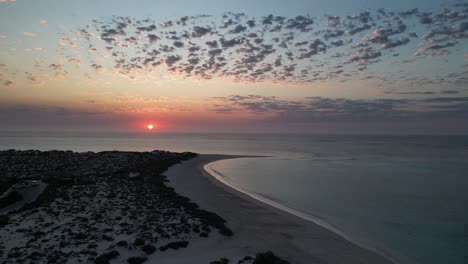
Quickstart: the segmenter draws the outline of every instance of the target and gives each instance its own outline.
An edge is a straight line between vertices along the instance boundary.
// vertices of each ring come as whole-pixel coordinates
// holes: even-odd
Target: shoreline
[[[212,174],[206,169],[209,164],[219,160],[237,158],[247,158],[251,156],[220,155],[202,154],[195,158],[172,167],[165,174],[169,180],[168,185],[175,188],[176,192],[189,198],[195,202],[202,208],[217,213],[227,220],[227,225],[235,232],[230,242],[217,244],[218,250],[233,246],[233,244],[246,249],[246,253],[265,251],[270,250],[279,256],[293,263],[309,263],[313,262],[338,263],[397,263],[392,258],[356,243],[348,238],[336,228],[330,229],[326,227],[330,224],[323,222],[325,227],[311,219],[304,218],[293,213],[290,208],[279,208],[240,189],[233,186]]]
[[[346,240],[360,247],[371,251],[387,259],[393,263],[399,263],[395,258],[384,252],[379,251],[377,248],[373,248],[362,243],[361,243],[336,227],[317,216],[314,216],[288,205],[281,203],[269,198],[246,191],[240,188],[235,186],[224,179],[223,175],[210,167],[210,165],[216,162],[224,160],[225,159],[221,159],[204,165],[203,168],[212,177],[231,188],[252,198],[253,199],[270,206],[288,213],[296,217],[298,217],[311,222],[324,228],[340,236]]]

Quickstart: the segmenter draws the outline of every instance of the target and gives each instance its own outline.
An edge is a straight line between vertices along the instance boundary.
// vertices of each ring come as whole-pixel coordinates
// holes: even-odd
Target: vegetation
[[[9,224],[9,217],[5,215],[6,216],[0,216],[0,227],[7,226],[5,225]]]
[[[116,258],[120,255],[119,252],[118,252],[114,250],[114,251],[109,252],[101,255],[96,258],[95,261],[96,264],[109,264],[111,260]]]
[[[11,187],[16,183],[18,182],[18,179],[16,178],[7,178],[5,179],[0,179],[0,197],[3,194]]]
[[[179,241],[175,242],[172,242],[160,247],[161,252],[162,251],[166,251],[168,249],[172,249],[176,250],[180,248],[186,248],[188,246],[189,242],[187,241]]]
[[[177,250],[188,247],[189,241],[179,241],[160,245],[155,243],[161,239],[184,239],[194,233],[202,237],[207,237],[214,228],[224,235],[232,237],[233,233],[226,225],[226,221],[218,215],[201,209],[191,200],[176,193],[174,189],[166,185],[167,177],[163,174],[170,166],[197,155],[192,153],[174,153],[161,151],[147,152],[98,152],[75,153],[64,151],[33,151],[18,151],[0,152],[0,169],[4,169],[5,175],[18,175],[19,180],[30,178],[40,179],[48,185],[36,200],[9,214],[15,216],[15,224],[39,212],[48,216],[35,218],[36,226],[25,228],[20,232],[27,245],[39,244],[38,251],[43,255],[33,255],[38,262],[53,260],[64,260],[72,258],[78,262],[93,261],[97,263],[106,263],[119,256],[117,251],[108,252],[99,250],[96,243],[100,241],[110,241],[114,246],[137,249],[148,256],[158,250],[165,251],[169,249]],[[34,251],[29,247],[9,251],[6,256],[11,262],[21,262]],[[60,219],[64,214],[74,218],[73,222],[80,230],[59,226],[47,219]],[[71,256],[61,249],[82,245],[86,248]],[[94,200],[97,193],[102,193],[104,198],[88,207],[80,201]],[[120,241],[115,235],[117,231],[131,234],[132,240]],[[141,263],[146,261],[145,256],[135,256],[126,260],[130,263]],[[61,236],[56,240],[41,230],[52,229]],[[0,226],[11,225],[11,220],[7,217],[0,217]],[[51,251],[43,250],[52,245],[57,246],[57,250]],[[165,219],[173,219],[170,224],[161,220]],[[118,210],[119,214],[114,214],[112,210]],[[128,176],[138,174],[138,178]],[[157,204],[159,211],[153,210]],[[144,223],[138,219],[148,219]],[[13,197],[19,193],[10,193]],[[80,213],[89,212],[85,215]]]
[[[228,264],[229,262],[230,261],[226,258],[221,258],[220,260],[212,261],[211,260],[210,264]]]
[[[11,205],[16,203],[17,202],[22,200],[23,198],[19,192],[15,190],[12,191],[4,197],[0,199],[0,209]]]
[[[143,263],[147,261],[147,258],[145,257],[131,257],[127,259],[127,262],[130,264],[139,264]]]
[[[142,249],[145,253],[149,255],[150,254],[154,253],[156,251],[156,247],[150,244],[147,244],[143,246]]]
[[[265,253],[261,253],[257,254],[255,259],[254,260],[253,264],[290,264],[290,262],[286,261],[281,259],[275,255],[270,251],[269,251]]]

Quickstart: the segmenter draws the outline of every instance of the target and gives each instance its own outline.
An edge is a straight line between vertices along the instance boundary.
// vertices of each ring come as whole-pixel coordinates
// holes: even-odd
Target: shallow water
[[[322,145],[323,149],[303,154],[301,158],[289,159],[287,155],[274,158],[237,159],[220,161],[209,166],[221,174],[232,184],[248,192],[264,196],[278,202],[319,217],[336,227],[346,234],[369,246],[393,256],[404,262],[415,263],[466,263],[465,257],[468,251],[468,240],[466,236],[466,223],[468,223],[468,212],[466,202],[468,198],[468,159],[466,146],[454,145],[449,140],[444,144],[440,138],[436,144],[430,138],[426,138],[427,144],[417,138],[418,144],[403,144],[402,139],[383,139],[380,143],[376,140],[369,141],[365,139],[350,140],[311,144]]]
[[[403,256],[417,263],[466,263],[468,210],[466,203],[468,196],[468,137],[424,136],[289,135],[227,134],[64,134],[10,133],[2,132],[0,136],[0,149],[36,149],[49,150],[54,149],[82,151],[122,150],[145,151],[159,149],[178,151],[192,151],[200,153],[265,155],[275,157],[226,160],[210,165],[232,184],[246,191],[263,196],[321,218],[350,236],[399,257]]]

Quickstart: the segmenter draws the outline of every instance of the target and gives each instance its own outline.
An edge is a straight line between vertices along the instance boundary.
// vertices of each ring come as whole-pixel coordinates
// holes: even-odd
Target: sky
[[[415,0],[411,1],[357,0],[342,1],[334,0],[267,0],[132,1],[0,0],[0,131],[145,131],[148,124],[154,124],[154,132],[174,131],[189,132],[212,131],[216,132],[395,133],[468,133],[468,1]]]

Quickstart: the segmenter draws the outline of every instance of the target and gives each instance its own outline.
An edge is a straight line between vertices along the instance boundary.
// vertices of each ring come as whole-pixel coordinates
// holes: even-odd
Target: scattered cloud
[[[12,86],[15,84],[11,81],[6,81],[2,84],[7,87]]]
[[[261,17],[252,17],[242,13],[225,13],[217,16],[187,16],[159,22],[149,18],[143,19],[115,16],[109,18],[95,19],[91,25],[78,29],[70,35],[65,35],[58,41],[61,45],[76,48],[80,47],[97,53],[110,61],[100,64],[111,72],[119,72],[132,77],[136,72],[150,74],[161,69],[187,77],[199,79],[228,78],[237,82],[285,82],[305,84],[330,80],[343,82],[352,79],[357,79],[373,70],[368,65],[383,63],[412,63],[420,59],[447,55],[468,39],[468,12],[464,6],[455,5],[450,9],[442,9],[429,13],[414,9],[405,10],[396,12],[383,9],[342,16],[328,14],[323,17],[311,17],[307,15],[288,17],[269,14]],[[409,49],[414,55],[401,61],[397,59],[403,49]],[[84,39],[72,39],[79,33]],[[127,52],[129,47],[136,52]],[[91,61],[89,65],[96,64],[96,61]]]
[[[36,33],[28,32],[27,32],[22,33],[26,36],[33,37],[37,36],[37,34]]]
[[[42,19],[44,20],[40,20],[39,23],[42,24],[48,24],[48,20]]]
[[[225,97],[215,97],[212,110],[216,112],[225,114],[239,112],[248,112],[268,118],[284,119],[283,118],[304,122],[325,121],[329,120],[338,121],[347,121],[363,119],[370,119],[374,120],[383,119],[408,119],[424,117],[468,117],[468,97],[436,97],[424,99],[349,99],[339,98],[335,99],[320,97],[307,97],[296,100],[289,100],[271,96],[247,95],[249,96],[233,95]],[[440,94],[452,94],[443,92]]]
[[[100,72],[104,71],[104,67],[100,65],[94,64],[90,66],[97,72]]]
[[[65,65],[61,63],[53,63],[48,66],[48,68],[54,72],[54,78],[60,78],[68,75],[69,73],[68,71],[64,69],[64,67]]]

